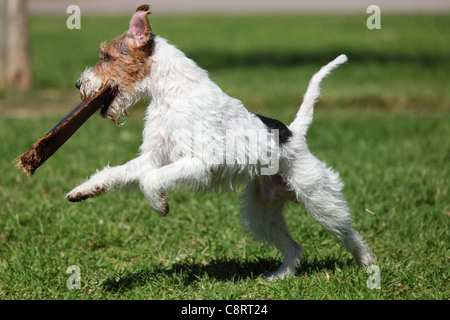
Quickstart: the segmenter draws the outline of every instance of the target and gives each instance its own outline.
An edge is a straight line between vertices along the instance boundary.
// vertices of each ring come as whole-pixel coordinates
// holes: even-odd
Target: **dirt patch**
[[[46,89],[44,90],[32,90],[24,92],[9,92],[4,94],[0,99],[0,114],[10,117],[19,118],[54,115],[64,115],[69,112],[81,102],[79,94],[74,90]]]

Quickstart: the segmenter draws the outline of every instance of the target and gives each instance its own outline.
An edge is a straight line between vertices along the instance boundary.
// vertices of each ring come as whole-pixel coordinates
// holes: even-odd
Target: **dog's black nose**
[[[75,84],[76,88],[79,89],[80,89],[81,85],[81,81],[79,80],[77,80]]]

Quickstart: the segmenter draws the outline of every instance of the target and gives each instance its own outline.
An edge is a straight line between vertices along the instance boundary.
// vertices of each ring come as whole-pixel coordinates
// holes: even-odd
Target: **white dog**
[[[152,207],[162,215],[168,214],[169,206],[165,196],[174,188],[183,187],[204,191],[235,187],[244,181],[248,183],[243,194],[246,224],[257,238],[274,246],[280,250],[284,258],[282,265],[271,277],[282,277],[294,274],[302,255],[302,247],[291,238],[282,210],[289,201],[303,204],[308,212],[352,253],[357,263],[363,266],[369,264],[372,258],[360,236],[350,225],[351,219],[349,209],[341,191],[343,186],[337,174],[312,155],[308,149],[305,136],[312,121],[314,104],[319,95],[321,82],[334,68],[347,61],[346,55],[341,55],[321,69],[311,80],[302,104],[294,121],[287,127],[280,122],[248,111],[240,101],[229,96],[210,80],[207,73],[166,40],[153,34],[147,18],[149,7],[144,5],[139,7],[130,22],[130,30],[106,44],[102,44],[99,49],[101,59],[95,67],[87,69],[76,83],[84,100],[104,86],[110,86],[114,88],[108,102],[101,112],[104,117],[114,120],[118,124],[121,116],[144,94],[152,100],[147,110],[140,155],[122,166],[104,168],[65,196],[70,201],[79,201],[132,184],[138,185]]]

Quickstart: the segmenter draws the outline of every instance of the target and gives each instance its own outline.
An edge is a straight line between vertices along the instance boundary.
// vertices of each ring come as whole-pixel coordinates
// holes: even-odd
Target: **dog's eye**
[[[102,60],[106,62],[109,62],[111,58],[112,57],[108,54],[106,53],[102,55]]]

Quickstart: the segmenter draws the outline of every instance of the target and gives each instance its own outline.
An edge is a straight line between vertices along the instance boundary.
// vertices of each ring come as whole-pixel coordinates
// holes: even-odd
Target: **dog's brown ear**
[[[147,44],[146,43],[150,40],[152,32],[150,24],[146,16],[152,12],[148,11],[149,7],[148,5],[142,5],[137,8],[136,13],[134,13],[131,19],[129,29],[129,34],[131,34],[140,46]]]
[[[142,4],[144,5],[140,5],[136,10],[136,12],[141,11],[149,11],[150,6],[146,4]]]

